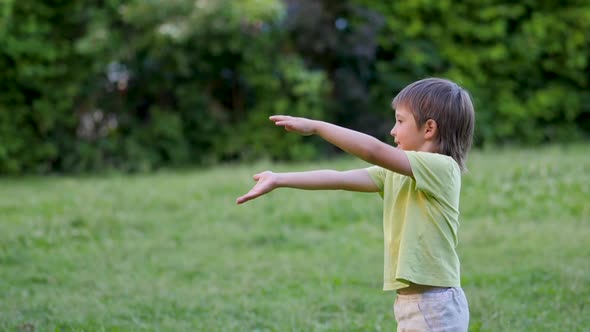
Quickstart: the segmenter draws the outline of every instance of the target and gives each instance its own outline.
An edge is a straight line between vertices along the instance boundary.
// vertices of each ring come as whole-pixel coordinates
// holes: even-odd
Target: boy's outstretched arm
[[[377,192],[380,190],[371,179],[366,168],[346,171],[322,170],[304,172],[282,173],[275,173],[268,171],[254,175],[254,180],[258,182],[248,193],[240,197],[236,201],[237,204],[241,204],[265,194],[277,188],[284,187],[311,190],[345,190],[363,192]]]
[[[369,135],[335,125],[325,122],[303,118],[279,115],[269,117],[277,126],[283,126],[286,130],[298,133],[302,135],[317,135],[347,152],[370,163],[407,176],[413,176],[410,163],[406,155],[403,151],[381,141]]]

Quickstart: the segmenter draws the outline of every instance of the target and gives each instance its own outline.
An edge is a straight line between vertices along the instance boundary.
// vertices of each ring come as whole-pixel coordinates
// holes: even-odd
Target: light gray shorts
[[[463,332],[468,331],[469,319],[469,310],[466,296],[461,288],[442,288],[428,291],[420,294],[404,295],[398,294],[394,304],[394,313],[397,323],[397,332],[427,331],[454,332]]]

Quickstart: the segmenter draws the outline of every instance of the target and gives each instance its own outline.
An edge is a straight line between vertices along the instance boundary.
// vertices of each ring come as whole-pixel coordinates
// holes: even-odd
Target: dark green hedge
[[[589,80],[590,40],[586,37],[590,29],[590,7],[587,2],[520,1],[515,3],[488,0],[466,2],[438,1],[406,1],[386,2],[364,1],[371,8],[384,14],[387,26],[381,32],[380,38],[383,54],[379,57],[377,66],[380,80],[376,87],[380,94],[391,93],[382,87],[393,86],[391,80],[406,82],[414,80],[416,76],[437,75],[448,77],[461,83],[471,91],[476,101],[478,114],[477,131],[480,144],[509,142],[536,143],[577,138],[590,131],[590,99]]]
[[[268,114],[283,113],[326,119],[385,138],[393,117],[388,105],[396,92],[409,82],[428,76],[445,76],[457,81],[472,91],[477,107],[477,144],[537,143],[584,138],[590,131],[589,53],[590,7],[582,3],[520,2],[516,4],[487,1],[454,3],[450,1],[314,1],[310,0],[178,1],[61,1],[5,0],[0,7],[0,174],[67,172],[85,172],[111,168],[127,171],[144,171],[163,166],[202,165],[221,161],[266,158],[293,160],[315,158],[329,148],[317,141],[285,134],[268,124]]]

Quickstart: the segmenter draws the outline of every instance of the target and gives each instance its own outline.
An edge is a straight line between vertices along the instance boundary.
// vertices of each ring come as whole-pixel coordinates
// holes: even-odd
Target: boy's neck
[[[438,145],[433,142],[429,140],[430,141],[425,141],[417,150],[417,151],[424,152],[436,153],[440,153],[440,149],[439,149]]]

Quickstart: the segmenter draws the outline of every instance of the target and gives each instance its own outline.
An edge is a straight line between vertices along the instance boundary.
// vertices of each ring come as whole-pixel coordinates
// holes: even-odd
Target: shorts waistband
[[[419,301],[425,299],[430,299],[432,300],[448,298],[463,293],[462,288],[458,287],[434,287],[421,293],[407,294],[402,294],[398,293],[397,296],[398,300],[402,301],[407,302]]]

